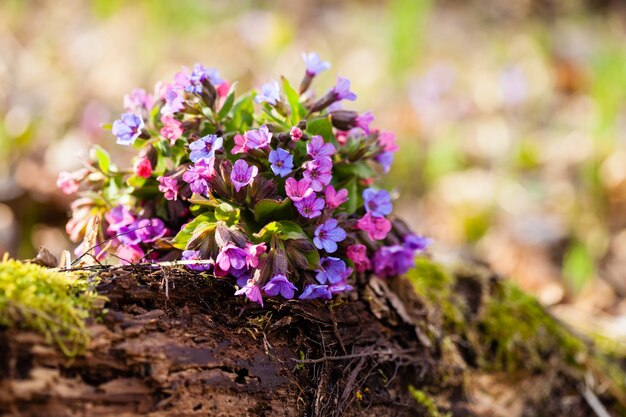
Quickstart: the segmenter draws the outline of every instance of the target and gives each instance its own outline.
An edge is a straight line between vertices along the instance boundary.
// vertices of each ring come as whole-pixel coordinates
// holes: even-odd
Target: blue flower
[[[314,233],[315,235],[313,242],[318,249],[323,249],[328,253],[334,253],[337,249],[337,242],[343,241],[347,236],[345,231],[338,226],[338,221],[331,217],[322,224],[318,226]]]
[[[222,148],[223,142],[223,138],[212,134],[208,134],[210,135],[205,136],[190,144],[188,148],[192,151],[190,154],[190,159],[195,163],[201,160],[208,160],[215,156],[215,152]]]
[[[138,137],[142,134],[142,130],[145,126],[141,116],[131,113],[123,113],[120,120],[116,120],[113,124],[112,128],[112,132],[117,138],[117,143],[123,145],[132,145]]]
[[[263,288],[264,293],[271,297],[281,294],[284,298],[288,299],[292,299],[297,288],[294,284],[290,282],[284,274],[276,274]]]
[[[393,209],[390,193],[385,190],[376,190],[373,188],[367,188],[363,193],[364,204],[367,212],[376,217],[383,217],[389,215]]]
[[[276,80],[272,80],[262,85],[259,93],[256,95],[255,100],[257,103],[261,103],[266,102],[274,106],[281,101],[280,96],[280,85]]]
[[[332,299],[332,294],[327,285],[310,284],[305,287],[303,291],[299,297],[299,299],[305,299],[310,300],[318,298],[321,298],[329,300]]]
[[[346,280],[352,273],[352,268],[347,268],[345,262],[339,258],[331,257],[324,257],[326,258],[321,258],[320,265],[322,269],[317,271],[316,277],[320,284],[337,284]]]
[[[271,151],[268,159],[271,164],[271,168],[275,175],[279,175],[282,177],[284,177],[291,173],[294,166],[293,163],[293,156],[287,151],[283,149],[279,148],[279,149]]]

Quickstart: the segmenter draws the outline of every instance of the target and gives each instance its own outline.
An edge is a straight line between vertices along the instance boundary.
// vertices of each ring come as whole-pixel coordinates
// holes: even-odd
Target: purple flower
[[[324,209],[325,203],[323,199],[319,198],[314,194],[312,194],[296,202],[295,201],[295,206],[298,211],[303,217],[308,218],[314,218],[320,216],[323,209]]]
[[[143,110],[148,110],[152,107],[153,103],[153,99],[151,95],[147,93],[144,89],[137,88],[132,90],[131,94],[126,94],[123,99],[124,107],[128,112],[139,112]]]
[[[178,192],[178,184],[176,178],[172,177],[166,177],[160,176],[156,178],[159,183],[158,188],[164,194],[164,198],[168,200],[177,200]]]
[[[235,292],[235,295],[245,295],[250,301],[259,303],[263,307],[263,301],[261,293],[261,289],[250,279],[245,286]]]
[[[334,284],[329,286],[328,289],[331,294],[331,295],[335,294],[349,291],[353,289],[353,287],[345,282],[340,282],[336,284]]]
[[[336,191],[334,187],[330,185],[327,185],[324,191],[325,195],[326,206],[333,209],[337,208],[348,200],[348,193],[347,189],[343,189]]]
[[[352,273],[352,268],[347,267],[344,261],[338,258],[332,257],[321,258],[320,265],[322,269],[317,271],[316,278],[320,284],[327,284],[325,283],[336,284],[345,281]]]
[[[112,132],[117,138],[117,143],[123,145],[132,145],[138,137],[142,134],[142,130],[145,126],[141,116],[131,113],[122,113],[121,119],[114,121],[112,128]]]
[[[232,276],[236,278],[236,282],[238,287],[244,287],[247,283],[252,277],[251,276],[250,270],[246,269],[242,269],[238,270],[237,269],[233,269],[230,273]]]
[[[251,149],[258,149],[263,148],[269,145],[272,137],[272,133],[269,130],[266,125],[262,125],[258,130],[251,130],[246,132],[245,137],[245,146],[246,150]]]
[[[336,150],[333,144],[325,144],[324,140],[322,136],[317,135],[312,137],[309,143],[307,143],[307,153],[314,159],[320,159],[326,157],[330,157],[334,154]]]
[[[163,237],[168,231],[164,224],[162,220],[158,218],[152,218],[150,219],[142,219],[135,223],[136,230],[135,233],[138,239],[142,242],[147,243],[154,242],[159,239]]]
[[[186,250],[182,252],[182,260],[201,260],[200,253],[199,251],[190,250]],[[211,264],[195,264],[185,265],[190,269],[196,271],[207,271],[211,269]]]
[[[338,226],[338,221],[331,217],[322,224],[318,226],[314,233],[315,235],[313,242],[318,249],[323,249],[328,253],[334,253],[337,249],[337,242],[343,241],[347,236],[345,231]]]
[[[369,133],[370,129],[369,125],[373,122],[374,118],[374,115],[370,112],[366,112],[356,117],[355,122],[356,127],[358,127],[362,129],[365,133]]]
[[[389,277],[405,274],[409,269],[415,265],[415,260],[414,251],[401,245],[393,245],[391,246],[383,246],[375,254],[373,263],[375,273],[381,277]]]
[[[394,153],[390,151],[386,151],[380,153],[374,158],[382,167],[385,174],[389,172],[394,159]]]
[[[135,218],[127,207],[119,205],[105,213],[105,220],[108,222],[107,233],[114,234],[118,232],[121,227],[126,226],[134,222]]]
[[[246,260],[247,254],[246,250],[229,243],[221,249],[216,259],[216,264],[222,271],[227,272],[233,269],[243,269],[246,265]]]
[[[245,160],[239,158],[234,164],[233,169],[231,173],[231,179],[236,190],[238,192],[244,187],[250,184],[256,176],[258,172],[258,168],[255,165],[249,166]]]
[[[137,245],[142,242],[137,233],[137,228],[138,230],[137,222],[133,223],[120,227],[116,236],[117,240],[118,240],[125,245],[131,246],[133,245]]]
[[[332,163],[330,158],[324,157],[324,158],[308,161],[305,165],[305,170],[303,174],[304,178],[311,182],[310,186],[314,191],[318,192],[323,190],[325,186],[329,184],[332,179]]]
[[[350,81],[347,79],[342,77],[338,77],[336,85],[333,87],[332,92],[334,96],[334,101],[337,101],[345,99],[347,100],[354,101],[357,96],[353,92],[349,91],[350,87]]]
[[[278,295],[279,293],[286,299],[292,299],[297,288],[294,284],[290,282],[284,274],[276,274],[263,288],[264,293],[271,297]]]
[[[376,190],[373,188],[368,188],[363,191],[364,204],[367,212],[376,217],[383,217],[389,215],[392,211],[393,207],[391,201],[391,195],[385,190]]]
[[[304,179],[299,180],[299,181],[292,177],[291,177],[286,180],[285,186],[285,190],[288,197],[295,203],[299,202],[301,200],[310,196],[315,192],[310,188],[311,182],[310,180]]]
[[[277,80],[272,80],[264,84],[263,84],[259,92],[255,98],[255,102],[260,104],[264,102],[268,103],[273,106],[274,106],[281,101],[280,94],[280,86]]]
[[[176,74],[175,78],[175,82],[178,87],[189,93],[201,94],[203,89],[203,82],[208,80],[215,86],[220,85],[223,81],[220,77],[218,71],[213,68],[207,68],[203,65],[198,63],[194,65],[192,72],[190,72],[186,69],[182,72]]]
[[[176,112],[178,112],[184,108],[184,97],[170,84],[163,84],[160,89],[162,90],[161,97],[165,102],[161,109],[161,115],[171,115]]]
[[[209,159],[202,159],[192,167],[191,165],[182,177],[184,181],[190,184],[191,191],[196,194],[202,195],[206,195],[208,190],[208,182],[215,174],[214,162],[215,158],[213,157]]]
[[[247,254],[246,259],[246,265],[250,268],[257,268],[259,265],[259,257],[266,252],[267,248],[265,243],[256,244],[252,244],[248,242],[245,244],[247,245],[246,250]]]
[[[311,77],[312,77],[330,68],[330,62],[322,61],[317,53],[313,52],[307,54],[303,52],[302,56],[306,66],[306,74]]]
[[[268,159],[271,164],[270,168],[271,168],[275,175],[279,175],[283,177],[287,176],[292,171],[293,167],[293,156],[287,151],[281,148],[276,149],[278,150],[272,150],[269,155]]]
[[[405,247],[411,250],[416,251],[423,251],[432,244],[432,239],[414,234],[410,234],[404,237],[404,243]]]
[[[301,299],[305,299],[310,300],[320,298],[330,300],[332,299],[332,295],[328,288],[328,286],[326,285],[308,284],[304,289],[300,296],[297,298]]]
[[[209,159],[215,156],[216,151],[222,148],[223,142],[223,138],[213,134],[208,135],[203,137],[190,144],[188,148],[192,151],[190,154],[190,159],[195,163],[202,159]]]

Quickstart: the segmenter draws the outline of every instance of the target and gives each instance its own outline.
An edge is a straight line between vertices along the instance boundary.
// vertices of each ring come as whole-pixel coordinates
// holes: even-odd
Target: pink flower
[[[374,118],[374,115],[370,112],[366,112],[356,117],[355,122],[356,127],[358,127],[362,129],[365,133],[369,133],[370,129],[369,125],[373,122]]]
[[[159,176],[156,180],[159,182],[158,189],[164,194],[164,198],[168,200],[177,200],[178,194],[178,184],[176,178]]]
[[[216,90],[218,97],[226,97],[228,94],[230,89],[230,85],[228,81],[223,81],[222,83],[217,86]]]
[[[181,137],[183,133],[182,124],[183,123],[170,116],[165,115],[161,117],[161,120],[164,125],[160,130],[160,134],[164,137],[169,140],[171,145],[174,145],[177,139]]]
[[[329,184],[324,190],[326,202],[326,206],[333,209],[337,208],[348,200],[348,193],[347,189],[343,189],[336,191],[334,187]]]
[[[391,224],[386,218],[382,217],[375,217],[368,213],[364,216],[358,220],[356,227],[367,232],[371,240],[380,240],[385,239],[387,235],[391,229]]]
[[[382,147],[385,152],[396,152],[399,148],[396,142],[396,137],[394,133],[390,132],[384,131],[379,133],[378,140],[379,145]]]
[[[76,177],[75,173],[72,173],[65,171],[60,172],[58,178],[56,182],[57,187],[65,194],[73,194],[78,190],[79,186],[79,182]]]
[[[246,265],[250,268],[257,268],[259,264],[259,257],[266,252],[267,248],[265,243],[256,244],[252,244],[248,242],[246,249],[247,254],[246,257]]]
[[[252,279],[250,279],[245,286],[235,292],[235,295],[245,295],[250,301],[259,303],[263,307],[263,300],[260,287],[254,283]]]
[[[365,245],[361,244],[355,244],[348,247],[346,254],[348,258],[354,262],[356,271],[361,272],[368,271],[371,267],[371,263],[367,255],[367,249]]]
[[[298,127],[292,127],[292,129],[290,131],[290,136],[293,141],[296,142],[300,140],[302,138],[303,134],[302,130]]]
[[[309,143],[307,143],[307,153],[314,159],[318,159],[326,157],[330,158],[335,152],[335,147],[331,143],[326,144],[322,136],[317,135],[312,137]]]
[[[138,177],[147,178],[151,177],[152,171],[152,167],[151,163],[147,157],[142,157],[135,162],[133,166],[133,171]]]
[[[231,175],[231,179],[236,190],[238,192],[244,187],[251,183],[258,173],[258,167],[253,165],[249,166],[245,160],[240,159],[235,162]]]
[[[145,255],[144,251],[137,245],[121,245],[116,249],[116,254],[122,264],[131,264],[139,262]]]
[[[298,211],[303,217],[308,218],[314,218],[320,216],[325,205],[324,199],[319,198],[314,194],[312,194],[307,197],[295,202],[295,206]]]
[[[295,178],[291,177],[286,180],[285,189],[287,195],[294,203],[308,197],[314,193],[313,189],[310,188],[311,182],[310,180],[304,179],[297,181]]]
[[[247,144],[247,140],[245,135],[238,134],[234,136],[234,139],[235,145],[233,148],[231,152],[234,156],[234,154],[243,153],[247,153],[248,149],[246,145]]]

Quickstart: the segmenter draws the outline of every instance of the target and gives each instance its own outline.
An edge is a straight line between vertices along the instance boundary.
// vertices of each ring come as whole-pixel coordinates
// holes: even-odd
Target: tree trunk
[[[482,361],[491,357],[498,361],[496,345],[482,349],[479,317],[487,300],[503,284],[485,271],[456,274],[448,301],[458,300],[464,324],[477,331],[457,330],[436,292],[416,294],[407,278],[388,281],[363,276],[351,298],[329,302],[267,300],[264,309],[234,296],[231,282],[195,274],[178,267],[149,270],[127,267],[99,271],[98,292],[108,298],[105,312],[90,322],[91,343],[84,354],[69,360],[36,333],[12,328],[0,329],[0,414],[10,416],[393,416],[495,415],[558,415],[581,416],[594,415],[594,405],[617,412],[621,410],[619,393],[582,385],[584,372],[575,371],[557,356],[564,352],[540,352],[545,369],[492,369]],[[433,273],[423,268],[420,273]]]

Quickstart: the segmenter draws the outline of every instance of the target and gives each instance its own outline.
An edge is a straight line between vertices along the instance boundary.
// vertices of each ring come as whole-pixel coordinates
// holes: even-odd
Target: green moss
[[[450,413],[441,413],[438,408],[435,399],[427,393],[425,391],[419,390],[410,385],[408,388],[410,393],[418,404],[423,407],[426,413],[425,416],[428,417],[450,417],[453,415]]]
[[[89,335],[84,321],[100,297],[88,290],[87,280],[75,274],[59,272],[44,268],[34,264],[22,263],[5,257],[0,263],[0,326],[15,327],[35,330],[44,335],[49,343],[55,343],[66,356],[71,357],[83,351],[89,342]]]

